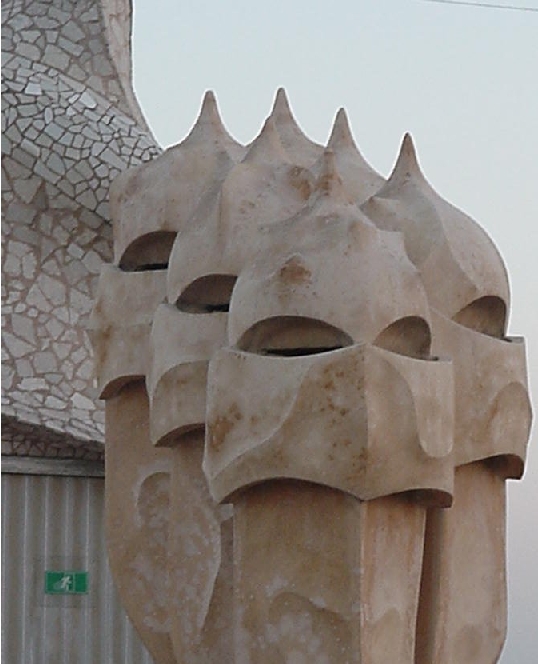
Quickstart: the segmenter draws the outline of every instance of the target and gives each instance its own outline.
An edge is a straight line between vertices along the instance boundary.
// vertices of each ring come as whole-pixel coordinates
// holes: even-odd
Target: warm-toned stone
[[[235,663],[240,664],[276,664],[283,661],[310,661],[326,664],[385,664],[389,662],[413,664],[414,646],[413,637],[418,601],[417,587],[420,580],[425,509],[392,496],[364,503],[343,492],[305,482],[274,481],[261,484],[241,494],[234,502],[234,573]]]
[[[161,271],[126,273],[112,266],[105,266],[102,271],[96,296],[96,302],[90,322],[90,330],[93,338],[98,391],[102,398],[107,398],[128,382],[144,377],[148,371],[149,349],[149,338],[154,311],[165,296],[165,273]]]
[[[519,479],[523,472],[532,415],[528,393],[525,348],[523,339],[506,337],[498,338],[449,320],[437,312],[433,312],[434,342],[433,351],[452,358],[454,367],[455,393],[455,420],[454,461],[457,466],[475,461],[489,459],[494,460],[503,477]]]
[[[420,170],[411,137],[405,136],[397,162],[389,179],[374,196],[363,204],[362,209],[380,229],[402,232],[408,256],[420,273],[431,307],[451,318],[470,304],[483,297],[496,297],[504,303],[506,311],[509,305],[509,288],[506,269],[498,252],[491,240],[479,225],[462,212],[441,198],[433,189]]]
[[[205,664],[217,664],[234,661],[233,648],[234,635],[233,624],[233,556],[232,511],[230,505],[219,505],[211,498],[202,469],[202,459],[204,444],[204,433],[202,428],[187,434],[183,435],[177,446],[170,450],[171,457],[168,557],[170,590],[169,599],[170,631],[178,662]]]
[[[302,357],[267,357],[225,349],[212,359],[208,381],[207,434],[204,468],[214,496],[219,502],[246,486],[277,478],[291,478],[336,488],[361,500],[368,500],[391,494],[420,490],[425,504],[450,505],[452,488],[452,455],[453,421],[451,404],[453,392],[450,363],[418,360],[366,345],[359,345],[339,350]]]
[[[150,340],[150,364],[146,380],[151,403],[150,416],[150,429],[152,441],[156,444],[163,444],[170,435],[176,437],[193,429],[203,429],[206,418],[206,396],[207,374],[209,361],[216,351],[226,343],[227,321],[227,313],[217,313],[208,318],[181,311],[169,304],[161,304],[157,309],[154,316]]]
[[[282,89],[261,132],[246,149],[225,132],[212,93],[207,94],[198,120],[187,139],[151,163],[123,173],[113,185],[114,265],[103,268],[91,321],[99,391],[106,400],[109,481],[107,499],[115,530],[109,538],[115,573],[131,615],[159,662],[273,664],[311,661],[322,664],[491,664],[498,660],[506,629],[505,552],[505,480],[522,474],[531,417],[522,340],[505,338],[509,298],[505,266],[491,241],[474,221],[440,198],[421,174],[410,137],[405,138],[395,168],[386,182],[366,164],[352,137],[345,112],[339,111],[326,149],[308,140],[296,123]],[[130,593],[127,581],[136,553],[162,586],[154,595],[144,581]],[[158,472],[150,513],[140,517],[140,481]],[[157,613],[167,626],[158,636],[150,622]]]
[[[463,662],[486,664],[498,661],[505,640],[507,621],[505,563],[505,508],[505,482],[482,461],[456,468],[454,504],[450,510],[434,510],[429,516],[426,534],[425,558],[421,594],[421,603],[417,631],[417,664],[457,664]]]
[[[159,664],[174,664],[176,660],[173,654],[170,633],[170,620],[168,612],[169,590],[168,567],[168,539],[170,504],[170,480],[171,460],[169,451],[154,448],[149,441],[147,394],[142,380],[126,386],[106,402],[106,530],[110,565],[123,606],[151,654]]]

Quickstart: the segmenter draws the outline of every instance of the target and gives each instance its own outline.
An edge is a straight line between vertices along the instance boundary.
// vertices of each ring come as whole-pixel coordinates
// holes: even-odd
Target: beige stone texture
[[[248,147],[237,144],[222,125],[212,93],[207,93],[198,119],[187,139],[153,162],[124,173],[113,186],[114,265],[103,269],[91,323],[99,388],[108,403],[107,414],[117,455],[107,459],[114,477],[122,473],[122,452],[136,427],[137,451],[128,458],[128,472],[108,494],[110,509],[117,519],[110,544],[116,573],[130,609],[159,661],[189,662],[372,664],[490,664],[498,660],[506,632],[505,547],[505,481],[522,475],[531,416],[522,339],[505,337],[509,302],[507,271],[493,243],[474,221],[440,197],[422,175],[410,137],[405,137],[394,169],[387,182],[367,164],[354,142],[344,110],[338,112],[327,147],[310,141],[296,123],[282,89],[260,133]],[[148,476],[156,458],[166,469],[151,504],[155,542],[148,543],[139,512],[139,478]],[[126,582],[130,564],[120,541],[123,515],[131,553],[141,550],[140,584],[131,594]],[[142,572],[157,567],[163,590],[151,597]],[[156,636],[145,616],[158,611],[168,627]]]
[[[338,489],[362,500],[408,491],[419,491],[425,504],[450,505],[453,473],[452,455],[453,421],[451,407],[452,387],[450,363],[418,360],[373,347],[364,345],[303,357],[266,357],[224,349],[212,359],[208,381],[207,435],[204,467],[213,495],[221,502],[243,487],[276,478],[292,478]]]
[[[505,521],[505,482],[482,461],[456,468],[454,504],[450,510],[435,510],[429,517],[426,533],[425,556],[417,634],[417,664],[457,664],[463,662],[486,664],[498,661],[505,640],[507,623],[505,553],[506,526]]]
[[[321,664],[385,664],[392,661],[407,664],[414,662],[414,630],[418,599],[417,590],[421,569],[425,508],[393,496],[367,502],[360,502],[348,494],[319,485],[302,482],[274,481],[260,484],[239,496],[234,502],[234,535],[236,651],[234,661],[243,664],[311,661]]]
[[[454,461],[457,466],[479,460],[490,459],[496,461],[496,467],[503,477],[518,479],[522,476],[532,416],[528,393],[525,348],[523,339],[506,337],[498,338],[480,332],[448,319],[435,311],[433,317],[434,340],[433,351],[451,357],[454,365],[455,395],[455,414]]]
[[[217,664],[234,661],[233,648],[233,557],[232,510],[230,505],[219,505],[211,498],[202,469],[202,458],[204,446],[204,435],[203,428],[181,437],[180,443],[170,450],[171,461],[170,511],[168,551],[169,577],[170,585],[169,608],[171,636],[177,661],[187,664]]]
[[[125,384],[137,379],[144,378],[148,371],[149,353],[149,340],[154,311],[164,298],[165,288],[165,273],[161,271],[126,273],[114,266],[106,265],[102,270],[96,295],[96,299],[89,326],[95,350],[94,357],[96,370],[98,391],[101,397],[105,399],[114,394]]]
[[[418,625],[417,662],[495,662],[499,658],[506,632],[505,549],[504,535],[506,510],[503,479],[522,477],[531,420],[523,340],[505,337],[509,303],[508,281],[504,264],[492,242],[473,220],[440,199],[420,172],[411,140],[406,137],[396,166],[386,185],[361,208],[381,227],[403,231],[408,255],[419,270],[430,301],[432,316],[432,353],[452,358],[454,370],[455,401],[454,459],[455,471],[454,506],[447,512],[431,511],[427,522],[421,610]]]
[[[162,303],[156,310],[150,336],[150,355],[147,382],[151,405],[150,416],[151,439],[154,444],[164,444],[171,435],[173,444],[177,443],[177,437],[194,429],[203,429],[205,424],[207,372],[209,361],[215,352],[226,343],[227,321],[227,313],[217,313],[209,317],[179,311],[176,307]]]
[[[412,317],[418,329],[416,334],[408,333],[409,354],[427,354],[429,347],[429,310],[425,292],[416,270],[406,256],[400,235],[378,230],[360,211],[347,194],[335,166],[334,154],[328,150],[324,156],[323,169],[310,198],[300,213],[276,226],[262,239],[261,246],[253,261],[239,276],[230,304],[230,341],[244,347],[249,342],[241,338],[259,323],[280,317],[303,317],[313,321],[321,321],[342,331],[354,342],[373,341],[390,325],[401,319]],[[335,265],[338,265],[339,278],[335,281]],[[421,347],[416,349],[410,347],[418,341]]]
[[[509,303],[509,284],[505,266],[493,242],[476,222],[439,196],[427,181],[419,168],[411,136],[405,136],[398,159],[391,175],[384,186],[362,206],[363,211],[380,228],[402,233],[408,255],[419,271],[431,306],[451,319],[473,302],[487,296],[499,298],[508,309]]]
[[[106,503],[106,532],[109,562],[123,606],[145,645],[158,664],[175,664],[176,660],[173,653],[168,606],[170,587],[168,568],[168,541],[169,537],[171,456],[169,450],[154,448],[149,441],[148,418],[148,399],[143,381],[138,380],[126,386],[106,401],[106,470],[105,481]]]
[[[233,164],[244,153],[244,148],[230,137],[219,118],[213,93],[208,93],[205,98],[199,118],[189,135],[181,144],[166,151],[162,159],[153,161],[144,168],[130,169],[117,178],[112,187],[110,195],[114,237],[114,261],[128,269],[139,264],[166,263],[176,231],[187,228],[191,217],[199,207],[219,186]],[[145,252],[151,249],[155,252],[152,256]]]
[[[154,448],[149,439],[149,403],[143,380],[125,386],[106,400],[107,425],[106,462],[107,537],[110,562],[120,595],[128,615],[157,663],[180,662],[206,664],[232,660],[232,526],[230,505],[217,505],[210,495],[202,469],[204,430],[185,435],[174,449]]]

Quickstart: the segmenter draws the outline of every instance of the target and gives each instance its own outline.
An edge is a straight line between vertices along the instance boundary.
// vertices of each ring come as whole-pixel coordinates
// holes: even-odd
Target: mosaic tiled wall
[[[126,168],[152,158],[160,151],[145,123],[132,90],[130,67],[131,4],[129,0],[2,0],[2,48],[3,70],[2,93],[2,290],[3,362],[2,391],[3,413],[10,418],[68,434],[73,439],[101,441],[103,437],[103,413],[93,388],[91,352],[85,327],[101,263],[111,258],[111,231],[108,208],[108,190],[111,179]],[[33,453],[18,447],[16,439],[9,436],[3,453]]]

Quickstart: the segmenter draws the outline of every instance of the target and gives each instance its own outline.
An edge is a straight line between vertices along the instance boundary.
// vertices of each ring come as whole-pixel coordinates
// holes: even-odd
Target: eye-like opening
[[[454,322],[480,333],[493,337],[503,339],[506,327],[507,308],[505,303],[500,297],[494,296],[485,296],[475,300],[460,310],[453,318]]]
[[[281,316],[268,318],[257,323],[244,333],[238,344],[238,349],[263,355],[291,357],[303,356],[333,351],[351,345],[353,342],[351,337],[343,331],[323,321],[306,317],[292,316]]]
[[[156,447],[174,447],[179,444],[199,444],[201,439],[203,440],[205,433],[205,423],[196,423],[175,428],[161,437],[154,443]]]
[[[176,235],[176,233],[171,231],[159,231],[146,234],[132,242],[125,251],[120,261],[119,266],[123,271],[132,272],[167,269],[170,255]]]
[[[431,332],[428,324],[423,318],[416,316],[408,316],[398,320],[386,327],[377,337],[374,342],[375,346],[385,349],[398,354],[419,359],[432,359],[430,354],[431,342]]]
[[[191,283],[183,292],[177,300],[176,305],[179,310],[191,313],[202,313],[225,312],[229,312],[229,305],[233,289],[237,278],[235,275],[217,274],[212,274],[200,278]]]

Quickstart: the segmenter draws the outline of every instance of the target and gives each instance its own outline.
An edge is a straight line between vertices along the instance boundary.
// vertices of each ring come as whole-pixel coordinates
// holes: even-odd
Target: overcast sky
[[[538,391],[538,0],[513,0],[499,4],[520,4],[536,12],[481,8],[418,0],[231,0],[135,0],[134,61],[135,87],[142,107],[158,141],[165,147],[178,142],[187,134],[196,118],[205,89],[215,90],[223,120],[233,137],[247,143],[256,136],[270,110],[277,87],[285,86],[298,123],[313,140],[326,143],[337,108],[346,107],[357,143],[370,164],[386,177],[390,172],[404,132],[412,132],[423,172],[440,194],[478,220],[494,240],[507,262],[512,288],[511,334],[526,336],[531,387]],[[538,441],[534,432],[524,481],[509,484],[509,635],[501,664],[535,664],[538,651]]]

